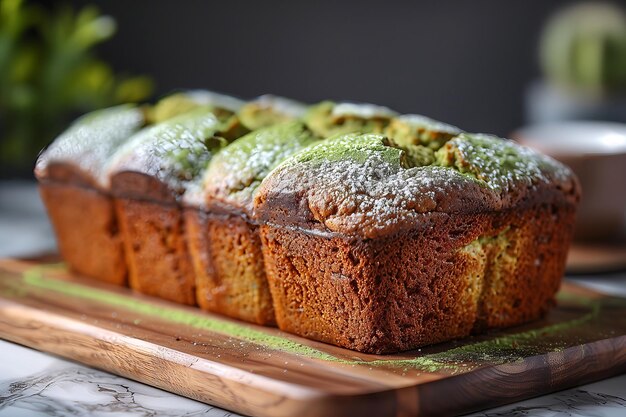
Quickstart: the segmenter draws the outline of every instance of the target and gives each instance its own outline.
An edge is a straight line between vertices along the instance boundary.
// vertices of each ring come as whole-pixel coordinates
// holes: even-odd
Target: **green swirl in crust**
[[[325,164],[335,161],[351,161],[363,164],[375,157],[382,163],[401,168],[425,167],[430,166],[450,169],[475,179],[491,189],[502,190],[514,183],[529,184],[549,173],[563,172],[563,166],[549,157],[505,139],[490,135],[462,133],[447,140],[444,145],[434,152],[429,145],[403,143],[399,143],[398,139],[376,134],[362,134],[354,133],[335,136],[315,146],[305,149],[286,161],[284,165],[295,165],[304,163],[315,164]]]
[[[448,141],[444,146],[437,151],[436,156],[438,165],[452,168],[463,174],[469,175],[484,183],[488,187],[500,193],[505,193],[517,187],[528,187],[538,183],[549,183],[553,178],[559,183],[571,178],[571,172],[565,166],[546,156],[529,148],[521,146],[512,141],[499,138],[491,135],[462,133]]]
[[[252,197],[255,191],[267,174],[283,160],[312,144],[317,142],[318,138],[302,123],[297,121],[291,121],[256,130],[238,139],[215,155],[211,161],[203,179],[205,191],[209,200],[215,200],[239,207],[245,210],[251,209]]]

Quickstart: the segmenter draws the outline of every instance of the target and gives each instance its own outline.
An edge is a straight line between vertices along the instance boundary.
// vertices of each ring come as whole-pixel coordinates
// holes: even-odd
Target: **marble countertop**
[[[0,417],[79,416],[139,416],[143,417],[162,416],[207,416],[211,417],[234,416],[238,414],[204,404],[130,380],[88,367],[0,339]],[[563,391],[473,414],[471,416],[598,416],[614,417],[626,415],[626,373],[619,376]],[[27,254],[54,250],[54,239],[33,183],[6,182],[0,184],[0,256],[23,256]],[[568,278],[578,283],[606,292],[626,297],[626,272],[616,274]]]

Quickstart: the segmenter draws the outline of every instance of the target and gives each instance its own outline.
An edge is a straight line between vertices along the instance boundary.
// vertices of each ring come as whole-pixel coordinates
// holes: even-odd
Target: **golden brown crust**
[[[71,184],[46,181],[41,183],[39,187],[40,193],[55,231],[61,255],[70,268],[80,274],[103,281],[123,286],[126,282],[127,272],[126,263],[124,257],[122,239],[119,233],[112,199],[107,195],[93,189]]]
[[[201,308],[235,318],[259,324],[274,325],[275,321],[271,296],[265,274],[258,227],[247,222],[243,217],[236,215],[209,215],[197,209],[185,209],[186,230],[191,257],[193,261],[196,278],[197,301]]]
[[[321,236],[305,231],[267,225],[261,227],[265,264],[279,327],[283,330],[363,352],[381,353],[400,351],[469,335],[474,330],[514,325],[540,317],[552,303],[560,282],[574,219],[574,207],[570,205],[539,205],[529,209],[483,214],[459,214],[429,213],[423,215],[422,224],[428,226],[377,239],[356,239],[343,236]],[[513,254],[517,257],[515,263],[504,264],[498,259]],[[502,233],[510,242],[500,246],[491,243],[503,238]],[[502,280],[493,279],[500,273]]]
[[[127,263],[129,270],[129,281],[130,287],[142,293],[189,305],[195,305],[195,287],[193,269],[189,258],[185,240],[184,224],[181,210],[178,206],[123,198],[115,198],[115,206],[123,238]]]

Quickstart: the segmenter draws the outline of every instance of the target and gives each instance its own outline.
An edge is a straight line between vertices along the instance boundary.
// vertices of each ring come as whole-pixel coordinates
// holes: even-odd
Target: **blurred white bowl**
[[[578,176],[581,183],[583,194],[578,213],[576,236],[577,240],[612,241],[626,241],[626,124],[603,122],[571,121],[536,125],[523,128],[514,133],[513,137],[521,143],[539,150],[570,166]]]

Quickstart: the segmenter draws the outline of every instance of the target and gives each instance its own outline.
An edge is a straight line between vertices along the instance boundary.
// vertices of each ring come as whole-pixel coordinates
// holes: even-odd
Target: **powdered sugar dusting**
[[[118,150],[107,167],[107,173],[109,178],[121,172],[136,172],[155,177],[162,182],[168,185],[175,195],[181,195],[187,187],[207,165],[214,152],[226,145],[225,140],[212,137],[220,126],[218,120],[208,109],[199,108],[143,130],[135,135],[122,147]]]
[[[141,110],[131,105],[123,105],[89,113],[75,122],[52,143],[42,154],[37,162],[36,170],[37,176],[45,176],[47,168],[50,163],[66,163],[78,165],[82,171],[89,174],[98,183],[103,186],[107,183],[104,174],[105,166],[109,159],[122,143],[139,130],[144,122],[144,118]]]
[[[270,109],[278,113],[286,115],[292,118],[301,118],[307,110],[308,106],[295,100],[290,99],[283,97],[267,94],[261,96],[245,105],[248,106],[255,106],[264,109]]]
[[[434,166],[405,169],[385,162],[378,153],[370,153],[363,164],[350,160],[322,163],[316,171],[316,182],[325,186],[321,193],[318,187],[312,188],[308,196],[309,207],[315,219],[325,224],[330,230],[350,233],[365,230],[374,235],[398,225],[413,221],[419,214],[438,210],[445,195],[465,193],[469,187],[480,194],[487,192],[473,180],[453,170]]]
[[[234,97],[208,90],[188,90],[183,93],[193,101],[199,104],[208,106],[217,107],[228,110],[235,113],[246,103],[244,101]]]
[[[314,142],[318,139],[300,122],[287,122],[255,131],[237,140],[217,154],[210,164],[204,176],[203,186],[205,190],[207,199],[216,200],[243,208],[251,210],[252,196],[254,192],[268,173],[278,164],[288,157]]]
[[[468,173],[485,182],[488,186],[502,195],[512,192],[521,187],[532,187],[538,184],[547,184],[551,182],[564,183],[571,181],[571,173],[568,168],[549,157],[529,148],[517,144],[511,141],[484,134],[462,134],[451,140],[438,152],[440,159],[444,165],[452,166],[462,172]]]
[[[427,129],[429,131],[435,132],[439,134],[444,134],[457,135],[463,132],[462,130],[455,126],[438,121],[422,115],[414,114],[407,114],[399,116],[396,118],[398,122],[407,124],[417,128]]]
[[[306,149],[286,161],[269,175],[259,190],[259,195],[266,194],[266,198],[257,199],[259,211],[267,210],[263,205],[267,201],[271,211],[272,200],[308,211],[302,218],[322,223],[331,231],[343,233],[357,233],[367,237],[375,237],[405,225],[414,225],[423,213],[434,212],[456,213],[501,210],[517,202],[528,189],[541,186],[554,187],[562,182],[572,184],[572,173],[556,161],[508,141],[484,135],[460,135],[439,151],[437,160],[431,165],[414,167],[404,162],[407,155],[404,150],[391,146],[384,136],[372,134],[364,135],[350,134],[326,140],[320,144]]]
[[[390,118],[396,116],[396,112],[387,107],[366,103],[355,103],[343,102],[335,105],[332,109],[331,116],[334,118],[353,117],[366,119],[377,118]]]

